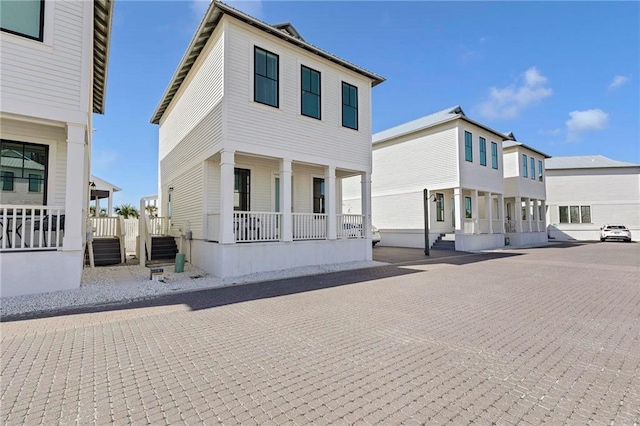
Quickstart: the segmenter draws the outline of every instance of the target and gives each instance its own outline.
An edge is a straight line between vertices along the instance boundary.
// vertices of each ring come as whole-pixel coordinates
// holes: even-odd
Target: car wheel
[[[378,242],[372,242],[372,247],[375,247],[377,243]]]
[[[605,241],[605,238],[600,238],[600,241],[603,242]]]

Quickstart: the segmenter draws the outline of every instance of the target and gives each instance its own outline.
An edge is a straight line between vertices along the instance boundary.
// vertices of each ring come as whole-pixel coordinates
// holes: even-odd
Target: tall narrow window
[[[542,160],[538,160],[538,175],[539,181],[543,182],[543,164]]]
[[[469,132],[465,131],[464,136],[465,134],[465,160],[469,162],[473,162],[472,141],[472,134]]]
[[[437,221],[439,222],[443,222],[445,221],[444,216],[444,194],[438,193],[436,193],[436,201]]]
[[[472,202],[471,197],[465,197],[465,218],[467,219],[471,219],[472,217]]]
[[[44,14],[45,0],[31,0],[9,1],[4,0],[0,2],[0,28],[2,31],[39,41],[43,41]]]
[[[234,211],[250,211],[250,170],[237,168],[234,171]]]
[[[580,223],[580,219],[579,206],[569,206],[570,218],[570,222],[573,223]]]
[[[591,221],[590,206],[582,206],[580,207],[581,213],[581,223],[591,223]]]
[[[325,213],[325,184],[324,179],[320,178],[313,178],[313,213]]]
[[[321,119],[321,94],[320,89],[321,85],[319,72],[305,66],[301,66],[301,114],[312,118]]]
[[[2,183],[2,190],[5,191],[13,191],[14,189],[14,173],[12,172],[6,171],[2,171],[1,173],[0,171],[0,176]]]
[[[486,166],[487,162],[486,143],[486,139],[481,137],[479,138],[480,150],[480,164],[484,166]]]
[[[568,206],[559,206],[559,215],[560,223],[569,223],[569,213]]]
[[[342,82],[342,126],[356,130],[358,129],[358,94],[357,87],[344,82]]]
[[[492,165],[493,170],[494,169],[498,169],[498,147],[496,142],[491,142]]]
[[[532,156],[530,159],[531,169],[531,171],[530,176],[531,174],[531,179],[534,180],[536,179],[535,159]]]
[[[273,53],[267,51],[256,46],[254,49],[254,101],[260,103],[275,107],[279,107],[279,56]]]
[[[528,178],[528,167],[527,156],[524,154],[522,154],[522,176],[526,178],[527,176]]]

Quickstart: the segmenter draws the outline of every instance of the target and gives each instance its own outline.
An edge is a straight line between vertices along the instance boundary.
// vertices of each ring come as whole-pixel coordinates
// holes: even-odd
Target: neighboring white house
[[[424,224],[423,189],[429,190],[429,238],[431,246],[441,238],[455,241],[456,250],[479,250],[504,246],[503,157],[502,142],[508,137],[469,118],[458,105],[373,135],[372,212],[374,225],[380,229],[383,245],[424,248]],[[355,181],[345,182],[343,211],[348,212],[359,212],[360,199]]]
[[[99,216],[101,210],[104,208],[101,204],[101,200],[106,199],[107,201],[107,205],[105,211],[107,216],[114,216],[113,205],[113,196],[115,192],[121,191],[122,189],[96,176],[91,175],[90,186],[91,190],[90,197],[90,201],[95,208],[96,216]]]
[[[622,224],[631,229],[633,240],[640,241],[640,164],[614,160],[600,155],[556,157],[546,160],[547,217],[549,225],[549,236],[557,240],[599,240],[600,228],[606,224]]]
[[[268,25],[224,4],[212,1],[152,118],[152,123],[159,124],[159,215],[170,218],[169,234],[175,236],[190,262],[220,277],[319,264],[371,260],[369,199],[371,167],[371,88],[385,79],[319,49],[305,41],[290,24]],[[363,206],[359,215],[341,215],[341,179],[357,175],[362,182]]]
[[[546,196],[544,163],[550,156],[532,147],[517,141],[511,132],[507,137],[511,138],[503,143],[504,192],[505,212],[505,233],[510,245],[529,245],[547,242],[547,233],[545,221],[545,204]]]
[[[52,291],[80,287],[83,265],[89,192],[92,112],[103,113],[104,105],[110,25],[113,5],[111,0],[81,1],[2,1],[0,17],[0,148],[1,154],[0,175],[0,293],[5,296]]]

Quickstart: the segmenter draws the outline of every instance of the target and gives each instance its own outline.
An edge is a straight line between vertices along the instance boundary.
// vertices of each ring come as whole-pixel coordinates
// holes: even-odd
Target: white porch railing
[[[352,238],[364,238],[365,234],[363,226],[364,216],[360,215],[346,214],[337,215],[337,239]]]
[[[538,232],[545,232],[546,230],[546,228],[545,221],[538,221]]]
[[[62,240],[65,223],[65,216],[62,208],[58,207],[31,205],[0,205],[0,251],[47,250],[56,249],[62,247]]]
[[[236,242],[279,241],[281,237],[280,232],[281,214],[276,212],[241,212],[237,211],[233,213],[234,233]]]
[[[114,237],[119,236],[118,230],[118,226],[120,217],[89,217],[90,223],[93,229],[93,237]]]
[[[477,219],[478,229],[480,234],[488,234],[489,232],[489,220],[487,219]]]
[[[502,220],[494,219],[492,221],[492,232],[495,234],[499,234],[503,232],[502,227],[503,222]]]
[[[302,240],[327,239],[327,214],[305,213],[292,213],[293,223],[293,240]]]
[[[463,225],[463,233],[466,234],[473,234],[475,230],[476,225],[476,221],[473,219],[465,219]]]
[[[505,232],[508,233],[513,233],[517,232],[516,229],[516,222],[512,220],[507,220],[504,222],[505,226]]]
[[[137,237],[139,234],[138,226],[139,228],[139,223],[138,219],[124,219],[125,246],[125,253],[132,253],[136,252],[136,243]]]
[[[148,233],[151,235],[167,235],[170,228],[170,219],[166,217],[149,217],[147,214]]]

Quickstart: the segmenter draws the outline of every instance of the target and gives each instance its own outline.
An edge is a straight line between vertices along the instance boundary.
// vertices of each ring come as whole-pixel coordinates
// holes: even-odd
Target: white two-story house
[[[86,222],[90,185],[90,166],[92,113],[104,113],[109,37],[113,4],[111,0],[84,1],[80,0],[56,1],[51,0],[13,1],[1,0],[0,5],[0,152],[0,294],[6,296],[52,291],[79,287],[83,268]]]
[[[441,240],[455,241],[455,250],[477,250],[504,247],[504,235],[502,142],[506,139],[504,135],[467,117],[458,105],[375,134],[373,139],[372,204],[373,224],[380,229],[382,238],[381,245],[425,248],[425,228],[424,189],[428,190],[429,244],[438,246]],[[357,211],[360,202],[355,183],[350,181],[345,186],[344,211]]]
[[[159,216],[170,219],[169,233],[175,236],[188,261],[216,276],[225,277],[311,265],[370,260],[372,246],[370,234],[371,118],[371,88],[385,79],[317,48],[304,40],[291,24],[269,25],[217,1],[212,1],[151,120],[159,126]],[[363,201],[360,214],[341,214],[341,180],[350,176],[359,176]]]
[[[528,145],[517,141],[514,135],[511,133],[506,136],[511,140],[503,141],[505,220],[505,234],[509,245],[529,245],[547,242],[547,232],[545,220],[546,210],[546,183],[545,162],[550,156]]]

